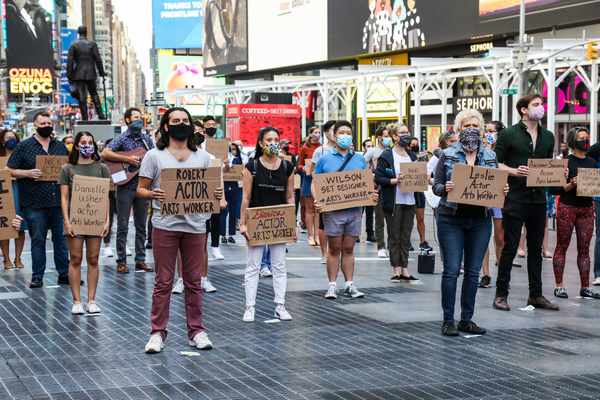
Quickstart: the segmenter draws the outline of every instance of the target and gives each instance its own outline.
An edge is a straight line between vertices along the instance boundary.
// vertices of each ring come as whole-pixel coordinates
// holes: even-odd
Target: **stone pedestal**
[[[91,133],[96,141],[105,141],[113,138],[117,135],[121,133],[121,125],[114,125],[108,120],[80,120],[76,122],[72,132],[74,136],[81,131],[87,131]]]

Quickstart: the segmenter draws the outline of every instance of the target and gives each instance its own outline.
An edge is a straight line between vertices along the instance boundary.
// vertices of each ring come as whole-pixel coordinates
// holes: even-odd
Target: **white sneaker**
[[[354,298],[364,297],[364,293],[358,291],[354,284],[351,284],[346,288],[344,292]]]
[[[103,256],[106,257],[113,257],[114,255],[114,254],[110,247],[105,247],[103,251]]]
[[[75,315],[80,315],[84,314],[84,310],[81,302],[73,302],[72,310],[72,314]]]
[[[158,333],[151,335],[150,339],[146,346],[145,347],[145,352],[150,354],[151,353],[157,353],[161,352],[164,346],[162,336]]]
[[[385,249],[386,255],[386,257],[390,257],[390,253],[388,249]]]
[[[386,249],[385,249],[381,248],[383,249],[378,250],[378,255],[376,255],[380,258],[384,258],[388,257],[386,251]]]
[[[330,284],[327,292],[325,296],[326,299],[337,299],[337,286],[332,284]]]
[[[100,313],[101,311],[99,307],[97,305],[94,300],[87,302],[87,304],[86,311],[89,313]]]
[[[593,285],[600,285],[600,277],[598,277],[593,281]]]
[[[173,287],[172,292],[172,293],[176,294],[180,294],[184,292],[184,285],[183,280],[182,278],[178,278],[178,279]]]
[[[245,312],[243,316],[243,322],[254,322],[255,310],[255,308],[253,307],[247,307]]]
[[[128,256],[132,256],[132,253],[128,245],[126,245],[126,255]]]
[[[283,305],[278,305],[275,310],[273,315],[283,321],[284,320],[292,320],[292,317]]]
[[[208,338],[206,333],[204,332],[200,332],[194,336],[192,340],[189,341],[189,345],[198,349],[203,350],[208,350],[213,348],[212,343]]]
[[[262,268],[260,271],[260,276],[263,277],[271,277],[273,275],[271,271],[267,268]]]
[[[213,286],[208,277],[204,277],[206,278],[202,278],[201,287],[204,292],[212,293],[217,291],[217,289]]]
[[[212,247],[212,255],[214,259],[218,260],[222,260],[225,258],[220,248],[218,247]]]

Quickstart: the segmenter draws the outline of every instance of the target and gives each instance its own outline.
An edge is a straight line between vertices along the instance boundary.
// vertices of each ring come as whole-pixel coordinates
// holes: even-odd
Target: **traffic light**
[[[598,42],[589,42],[587,46],[587,60],[597,59],[598,57]]]

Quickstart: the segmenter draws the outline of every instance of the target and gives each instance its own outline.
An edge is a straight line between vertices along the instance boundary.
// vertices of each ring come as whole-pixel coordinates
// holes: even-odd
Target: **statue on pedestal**
[[[96,78],[97,78],[96,69],[101,77],[105,77],[105,73],[99,52],[98,47],[95,42],[87,39],[87,30],[86,26],[80,26],[77,31],[80,37],[71,44],[68,52],[67,67],[67,77],[71,86],[70,91],[78,101],[81,114],[83,120],[88,120],[87,97],[87,93],[89,92],[99,119],[103,120],[107,119],[102,110],[102,105],[97,91]]]

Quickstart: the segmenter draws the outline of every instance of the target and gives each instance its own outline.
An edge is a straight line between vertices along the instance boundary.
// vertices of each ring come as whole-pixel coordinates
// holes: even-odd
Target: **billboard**
[[[203,40],[203,5],[201,1],[152,0],[152,8],[155,48],[166,49],[197,48],[202,48]]]
[[[8,93],[10,99],[21,99],[24,93],[26,96],[37,95],[44,97],[51,96],[53,91],[53,42],[54,0],[40,0],[36,2],[28,2],[5,0],[4,4],[5,10],[4,27],[7,64],[9,78]]]
[[[70,45],[78,38],[77,29],[61,29],[61,75],[60,80],[61,92],[61,96],[63,96],[63,103],[68,104],[78,104],[78,101],[70,96],[69,87],[70,85],[66,73],[67,64],[68,52]]]
[[[268,69],[323,61],[327,60],[327,32],[327,1],[264,0],[258,2],[250,2],[248,10],[248,69],[253,72]]]
[[[247,0],[203,0],[204,41],[203,52],[205,59],[205,67],[204,72],[205,76],[211,76],[244,72],[248,71],[248,63]]]
[[[179,56],[175,55],[171,56],[163,55],[158,55],[159,82],[158,91],[172,91],[176,89],[182,89],[186,88],[199,89],[206,85],[213,86],[225,84],[225,78],[220,78],[204,77],[203,70],[203,56]],[[175,100],[174,96],[165,96],[166,103],[174,104]],[[199,105],[204,103],[197,98],[186,104],[195,105]],[[224,102],[216,104],[226,104]]]
[[[514,35],[518,33],[520,0],[473,0],[455,1],[433,0],[346,0],[342,3],[332,1],[328,1],[328,59],[336,59],[380,52],[411,49],[427,46],[437,46],[463,42],[476,38],[489,36]],[[560,27],[590,23],[598,20],[597,2],[583,2],[576,0],[526,0],[526,26],[528,31],[550,29],[554,26]]]

